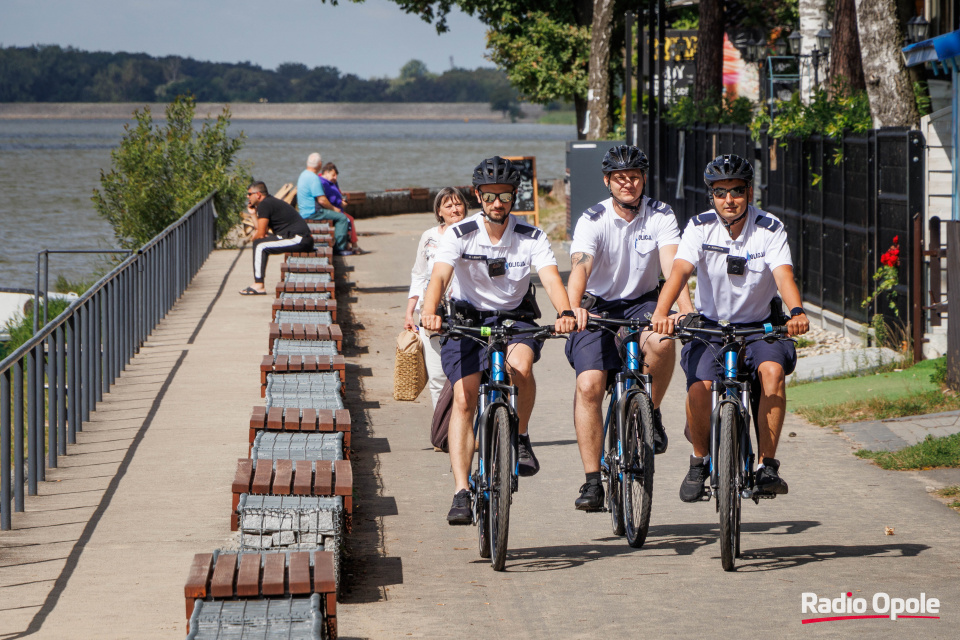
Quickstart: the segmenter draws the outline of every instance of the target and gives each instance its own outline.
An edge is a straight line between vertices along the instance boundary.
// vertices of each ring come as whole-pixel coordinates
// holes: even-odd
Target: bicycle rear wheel
[[[608,426],[604,458],[608,469],[606,494],[607,506],[611,515],[612,530],[614,535],[622,536],[625,532],[622,509],[622,478],[619,460],[619,445],[618,424],[614,423]]]
[[[491,453],[490,458],[489,525],[489,535],[491,550],[490,556],[494,570],[502,571],[505,564],[508,537],[510,504],[512,499],[511,478],[513,467],[512,445],[509,413],[505,407],[499,406],[494,412],[490,446]]]
[[[740,514],[739,459],[738,416],[736,408],[733,404],[723,404],[720,414],[720,439],[718,449],[718,506],[720,526],[721,565],[726,572],[734,569],[738,545]]]
[[[628,543],[631,547],[638,548],[644,544],[648,532],[651,512],[654,474],[653,406],[649,397],[644,393],[636,393],[631,398],[627,410],[625,434],[623,445],[623,520]]]

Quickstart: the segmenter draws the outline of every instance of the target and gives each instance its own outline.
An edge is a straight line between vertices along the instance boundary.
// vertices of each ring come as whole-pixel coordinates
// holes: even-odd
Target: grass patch
[[[899,371],[891,370],[885,372],[812,382],[804,382],[790,385],[787,394],[787,410],[798,413],[802,410],[876,398],[893,399],[918,394],[929,391],[941,391],[942,387],[931,380],[931,375],[936,367],[936,361],[922,361],[916,365]],[[890,364],[883,367],[891,369],[899,365]]]
[[[945,498],[954,498],[960,496],[960,486],[951,486],[945,487],[935,492],[938,496]],[[955,510],[960,511],[960,500],[955,500],[946,505]]]
[[[576,113],[573,109],[569,111],[545,111],[538,120],[538,124],[559,125],[576,125]]]
[[[796,342],[796,348],[799,349],[805,348],[815,345],[814,341],[810,339],[803,336],[799,336],[795,338]]]
[[[790,409],[795,413],[803,417],[812,423],[822,426],[833,426],[844,423],[872,420],[876,420],[957,410],[960,409],[960,399],[956,396],[947,396],[937,389],[890,398],[884,397],[875,397],[849,401],[838,404],[818,405],[811,405]]]
[[[881,468],[889,470],[907,470],[926,469],[942,467],[960,467],[960,433],[938,438],[928,436],[924,441],[895,452],[862,450],[855,452],[858,457],[874,460]]]

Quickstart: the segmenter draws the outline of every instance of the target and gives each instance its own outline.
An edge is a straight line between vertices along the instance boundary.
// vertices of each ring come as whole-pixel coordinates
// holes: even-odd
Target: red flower
[[[899,249],[897,246],[893,246],[880,257],[880,262],[884,265],[892,267],[897,267],[899,264]]]
[[[893,245],[897,245],[898,243],[898,236],[894,236],[893,241],[892,239]]]

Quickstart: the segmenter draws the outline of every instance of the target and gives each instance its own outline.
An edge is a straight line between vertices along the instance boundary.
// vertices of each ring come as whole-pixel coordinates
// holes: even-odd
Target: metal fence
[[[36,495],[38,482],[45,480],[45,467],[57,468],[58,457],[67,454],[66,445],[75,443],[78,431],[154,328],[172,307],[213,250],[215,239],[215,210],[211,194],[106,275],[0,364],[0,530],[9,530],[12,525],[12,511],[24,511],[24,484],[29,495]]]

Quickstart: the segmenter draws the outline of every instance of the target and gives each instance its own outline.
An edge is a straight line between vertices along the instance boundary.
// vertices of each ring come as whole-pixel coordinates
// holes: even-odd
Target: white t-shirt
[[[435,256],[435,261],[454,266],[454,278],[449,297],[469,302],[478,309],[487,311],[515,309],[521,302],[523,297],[528,291],[531,269],[539,270],[557,263],[546,234],[540,229],[521,222],[513,215],[509,215],[504,233],[499,243],[494,246],[487,233],[482,215],[478,213],[451,227],[444,233]],[[489,276],[487,259],[506,258],[506,273],[500,276]]]
[[[732,239],[714,211],[708,211],[692,218],[685,229],[676,257],[694,265],[697,270],[697,284],[695,294],[695,304],[698,311],[711,320],[727,320],[733,323],[754,323],[766,319],[770,313],[770,301],[778,294],[773,270],[782,265],[793,266],[784,226],[776,217],[750,205],[748,209],[744,228],[736,241]],[[731,275],[727,273],[727,256],[738,256],[747,258],[744,275]]]
[[[417,304],[418,308],[422,305],[423,298],[432,273],[436,252],[442,237],[439,226],[435,226],[424,231],[418,244],[416,260],[411,271],[411,284],[407,298],[420,297]]]
[[[586,210],[577,222],[570,249],[571,254],[582,252],[594,256],[592,269],[586,287],[586,292],[609,301],[637,298],[657,288],[660,272],[659,251],[662,247],[679,244],[681,235],[672,208],[668,205],[644,196],[642,211],[629,223],[615,212],[612,197]]]

